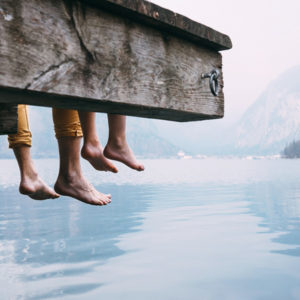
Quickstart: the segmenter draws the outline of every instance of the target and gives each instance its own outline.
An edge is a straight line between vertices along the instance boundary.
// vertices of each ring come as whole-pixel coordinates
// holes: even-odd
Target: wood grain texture
[[[215,30],[209,27],[194,21],[186,17],[147,1],[141,0],[83,0],[83,2],[95,5],[95,6],[107,9],[113,12],[124,16],[124,15],[132,19],[155,27],[159,30],[165,30],[165,31],[196,42],[216,50],[224,50],[232,48],[232,44],[230,37]]]
[[[18,127],[18,120],[17,105],[5,104],[0,103],[0,135],[9,134],[13,134],[17,133]]]
[[[224,97],[222,88],[218,98],[212,95],[209,88],[208,80],[202,80],[201,75],[215,68],[221,71],[222,65],[221,54],[184,39],[122,17],[105,10],[93,7],[79,1],[41,0],[1,0],[0,5],[3,13],[0,17],[0,79],[1,93],[0,102],[20,103],[74,108],[80,102],[80,108],[95,111],[102,111],[146,117],[180,121],[209,119],[222,117],[224,110]],[[24,91],[24,98],[20,99],[20,91]],[[221,72],[221,88],[224,86]],[[40,92],[41,98],[35,96]],[[25,93],[25,89],[33,93]]]

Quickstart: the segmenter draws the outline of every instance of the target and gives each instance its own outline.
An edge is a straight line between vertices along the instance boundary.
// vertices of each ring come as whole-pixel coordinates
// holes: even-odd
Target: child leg
[[[55,186],[55,190],[61,194],[75,198],[83,202],[94,205],[105,205],[111,202],[110,197],[112,196],[103,194],[97,191],[84,177],[81,170],[80,159],[80,148],[82,136],[82,131],[77,110],[69,110],[53,108],[53,119],[55,128],[56,136],[58,142],[60,158],[60,165],[58,177]]]
[[[123,163],[129,167],[138,171],[144,171],[144,166],[138,162],[134,155],[134,154],[127,143],[126,138],[126,116],[120,115],[108,114],[109,132],[109,136],[107,144],[104,150],[104,155],[110,159],[119,161]]]
[[[118,172],[117,168],[109,160],[105,158],[103,154],[103,150],[102,146],[98,137],[96,126],[96,113],[92,112],[79,111],[79,115],[83,133],[84,143],[81,151],[81,155],[84,159],[88,160],[91,164],[96,170],[105,171],[110,171],[116,173]]]
[[[20,172],[21,178],[19,188],[20,193],[28,196],[35,200],[41,200],[58,198],[60,196],[56,192],[43,182],[36,172],[32,158],[30,152],[32,142],[31,133],[29,129],[28,117],[27,112],[27,105],[18,105],[18,133],[9,135],[8,138],[9,143],[9,147],[13,149],[15,156],[17,160]]]

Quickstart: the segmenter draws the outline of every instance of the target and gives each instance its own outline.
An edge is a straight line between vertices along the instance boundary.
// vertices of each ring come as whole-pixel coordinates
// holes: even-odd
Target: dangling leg
[[[30,153],[31,143],[31,133],[29,129],[28,118],[27,113],[27,109],[26,105],[18,105],[18,134],[13,134],[8,136],[9,147],[13,149],[16,158],[19,166],[21,178],[19,189],[20,193],[28,196],[35,200],[41,200],[58,198],[60,196],[56,192],[43,182],[36,172],[32,158]]]
[[[111,202],[111,196],[100,193],[85,179],[82,173],[80,163],[80,149],[82,136],[82,132],[77,111],[71,110],[58,109],[54,108],[53,111],[53,117],[56,135],[58,142],[60,158],[60,165],[58,177],[55,186],[55,190],[62,195],[70,196],[88,204],[97,205],[105,205]]]
[[[108,114],[109,132],[109,136],[107,144],[104,150],[104,155],[108,158],[114,160],[119,161],[123,163],[129,167],[138,171],[144,171],[144,166],[138,162],[134,155],[134,154],[127,143],[126,138],[126,116],[118,115]]]
[[[118,172],[117,168],[113,164],[113,163],[104,157],[103,153],[103,149],[98,137],[96,126],[96,113],[90,112],[79,111],[79,115],[83,132],[84,142],[81,152],[82,157],[90,162],[90,163],[96,170],[103,171],[110,171],[116,173]]]

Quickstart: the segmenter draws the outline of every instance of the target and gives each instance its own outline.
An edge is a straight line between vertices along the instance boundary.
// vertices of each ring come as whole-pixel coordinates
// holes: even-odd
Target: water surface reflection
[[[197,160],[190,162],[153,160],[146,163],[151,172],[141,177],[124,169],[122,175],[111,181],[103,180],[98,188],[105,192],[113,192],[113,203],[106,207],[91,207],[65,197],[55,201],[35,202],[19,195],[9,173],[0,186],[1,199],[0,218],[0,290],[5,299],[46,299],[50,298],[83,299],[186,299],[300,299],[300,293],[300,221],[300,182],[297,178],[300,162],[291,165],[289,161]],[[53,164],[42,160],[38,165],[48,168],[49,182],[54,178],[55,170],[51,169]],[[98,180],[94,172],[86,174],[95,185]],[[1,169],[0,179],[5,177]],[[188,171],[181,166],[189,166]]]

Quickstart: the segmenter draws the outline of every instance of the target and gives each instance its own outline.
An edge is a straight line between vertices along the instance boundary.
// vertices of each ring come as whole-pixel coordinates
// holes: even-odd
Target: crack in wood
[[[85,43],[79,26],[78,21],[75,15],[75,11],[74,10],[73,5],[75,6],[76,4],[77,11],[82,14],[82,10],[80,2],[76,1],[74,5],[74,1],[70,0],[63,0],[63,1],[71,23],[79,40],[80,45],[82,49],[85,53],[87,58],[87,61],[92,63],[93,62],[97,60],[96,55],[92,52],[89,49]]]
[[[68,59],[66,60],[61,62],[60,64],[56,65],[52,65],[42,72],[37,76],[33,78],[32,82],[28,83],[24,88],[25,89],[29,89],[35,86],[40,85],[40,83],[43,83],[45,86],[45,84],[50,81],[44,80],[46,76],[48,76],[51,72],[53,76],[53,72],[63,74],[67,72],[60,72],[62,67],[68,64],[72,63],[73,66],[74,60],[72,59]],[[52,75],[51,77],[53,77]]]

